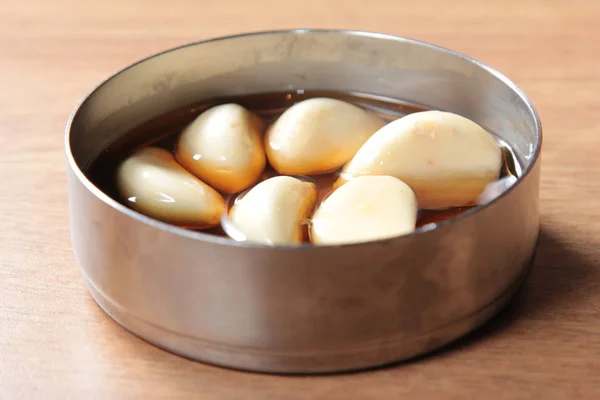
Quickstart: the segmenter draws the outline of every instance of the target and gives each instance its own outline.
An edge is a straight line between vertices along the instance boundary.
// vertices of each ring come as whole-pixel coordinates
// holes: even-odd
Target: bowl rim
[[[521,88],[501,72],[475,59],[450,49],[419,40],[390,34],[359,30],[343,29],[314,29],[298,28],[296,29],[262,30],[216,37],[192,42],[158,52],[135,62],[119,70],[106,78],[90,90],[79,100],[69,116],[65,130],[64,143],[67,160],[70,169],[89,192],[110,207],[135,220],[160,230],[190,239],[228,246],[250,248],[286,250],[299,250],[356,247],[387,243],[433,232],[452,225],[494,205],[514,190],[526,178],[536,165],[541,153],[543,138],[541,121],[533,103]],[[448,54],[471,63],[484,70],[499,80],[521,98],[533,118],[536,145],[527,165],[512,186],[487,203],[475,206],[453,217],[438,223],[433,227],[423,226],[408,234],[378,240],[356,243],[317,245],[306,242],[288,245],[274,245],[236,240],[198,231],[193,231],[154,219],[129,208],[107,195],[94,184],[81,169],[76,161],[71,148],[71,133],[74,121],[81,109],[99,89],[124,72],[142,63],[169,53],[204,44],[246,37],[285,34],[309,35],[322,33],[340,35],[368,37],[402,42],[428,48]]]

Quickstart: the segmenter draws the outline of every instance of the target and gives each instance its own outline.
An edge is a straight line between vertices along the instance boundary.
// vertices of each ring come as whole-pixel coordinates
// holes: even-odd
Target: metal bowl
[[[239,369],[283,373],[310,373],[352,370],[394,362],[433,350],[463,335],[494,315],[509,299],[525,276],[535,249],[538,232],[539,157],[542,127],[532,104],[516,85],[493,69],[460,54],[422,42],[376,33],[323,30],[290,30],[239,35],[200,42],[155,55],[117,73],[88,94],[74,110],[66,130],[72,243],[84,279],[94,299],[112,318],[132,333],[162,348],[193,359]],[[133,128],[157,116],[204,99],[292,89],[350,91],[403,99],[414,103],[461,114],[489,129],[512,146],[523,165],[523,173],[514,186],[494,201],[441,224],[437,229],[370,243],[319,247],[308,245],[273,247],[235,242],[225,238],[184,230],[152,219],[128,209],[99,190],[86,176],[86,168],[103,149]]]

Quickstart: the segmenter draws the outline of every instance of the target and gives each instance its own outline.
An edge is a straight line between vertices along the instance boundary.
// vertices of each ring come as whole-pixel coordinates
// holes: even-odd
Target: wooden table
[[[402,6],[399,1],[307,0],[286,5],[283,1],[164,1],[0,0],[0,319],[0,398],[86,399],[91,398],[184,398],[189,397],[247,399],[401,399],[479,398],[484,399],[600,399],[600,186],[600,2],[593,0],[415,1]],[[315,377],[281,377],[231,371],[197,363],[163,352],[125,332],[101,312],[84,289],[69,242],[63,130],[68,116],[77,99],[112,72],[151,53],[195,40],[237,32],[292,27],[350,28],[385,32],[421,39],[463,52],[499,69],[523,87],[538,107],[545,129],[541,199],[542,237],[534,270],[524,290],[506,312],[476,334],[437,354],[409,363],[364,373]]]

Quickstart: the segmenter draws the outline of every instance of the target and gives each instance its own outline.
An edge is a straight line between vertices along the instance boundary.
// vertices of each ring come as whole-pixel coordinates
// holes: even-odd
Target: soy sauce
[[[86,173],[90,180],[101,190],[115,200],[125,204],[120,197],[115,182],[116,171],[121,162],[135,151],[148,146],[157,146],[173,152],[178,133],[204,111],[219,104],[236,103],[248,109],[258,115],[268,124],[272,122],[288,108],[300,101],[316,97],[324,97],[338,99],[372,111],[388,122],[412,113],[427,110],[426,108],[393,99],[358,93],[295,90],[291,92],[264,93],[209,100],[175,110],[152,120],[130,131],[104,149],[89,166]],[[473,206],[464,206],[441,210],[420,210],[417,223],[417,227],[432,223],[437,223],[455,217]],[[520,176],[520,165],[512,150],[505,142],[498,140],[504,156],[504,160],[501,177],[508,175]],[[332,190],[331,186],[338,176],[339,170],[333,173],[311,177],[316,181],[319,191],[319,201],[327,196]],[[261,180],[278,175],[268,164],[262,175]],[[203,232],[224,236],[224,232],[219,226]]]

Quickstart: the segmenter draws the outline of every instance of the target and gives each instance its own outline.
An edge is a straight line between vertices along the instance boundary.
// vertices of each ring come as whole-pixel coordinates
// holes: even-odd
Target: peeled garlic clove
[[[266,137],[266,151],[269,162],[280,174],[312,175],[330,172],[339,168],[354,156],[356,152],[372,134],[386,124],[376,115],[351,104],[339,100],[327,98],[312,98],[298,103],[286,110],[268,129]]]
[[[120,165],[117,172],[117,187],[122,197],[126,200],[129,207],[152,218],[177,225],[193,228],[204,228],[218,225],[225,208],[224,200],[221,195],[209,186],[195,177],[176,162],[172,154],[166,150],[154,147],[148,147],[133,154]]]
[[[311,240],[316,244],[338,244],[364,242],[388,238],[410,233],[414,231],[416,224],[418,210],[416,197],[410,187],[398,179],[388,176],[363,176],[352,180],[340,187],[327,197],[317,209],[312,219],[311,230]]]
[[[277,176],[261,182],[236,201],[229,214],[229,223],[248,241],[272,244],[292,244],[301,242],[303,238],[303,224],[309,218],[317,198],[317,189],[315,184],[292,177],[286,176]]]
[[[417,196],[420,208],[435,209],[471,204],[476,197],[492,182],[499,178],[502,162],[502,152],[496,140],[486,131],[473,121],[452,113],[437,111],[427,111],[411,114],[392,122],[374,134],[361,148],[349,163],[345,166],[340,183],[357,176],[366,175],[388,175],[396,177],[409,185]]]
[[[242,191],[249,187],[257,181],[265,167],[266,159],[264,151],[262,130],[263,124],[259,117],[237,104],[224,104],[206,110],[184,129],[179,138],[176,147],[176,158],[182,165],[194,175],[219,191],[230,194]]]

